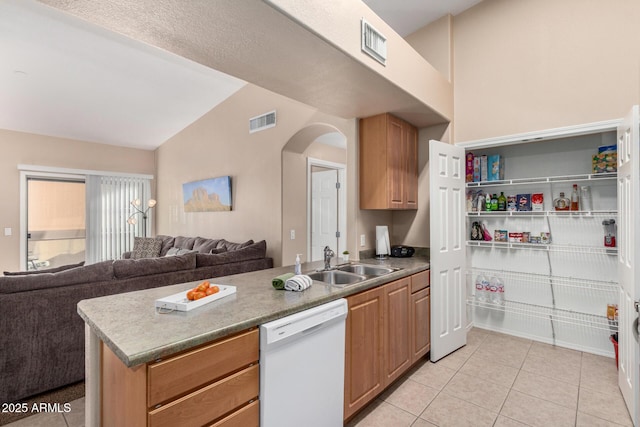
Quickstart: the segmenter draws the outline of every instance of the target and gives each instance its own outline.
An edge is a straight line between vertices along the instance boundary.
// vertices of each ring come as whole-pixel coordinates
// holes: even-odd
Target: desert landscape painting
[[[183,184],[184,212],[207,212],[228,211],[232,211],[231,184],[231,176],[225,176],[198,181],[191,182]]]

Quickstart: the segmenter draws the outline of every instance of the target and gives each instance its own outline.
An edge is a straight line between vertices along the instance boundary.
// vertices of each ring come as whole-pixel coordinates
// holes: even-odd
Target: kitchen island
[[[281,267],[213,279],[211,283],[236,286],[236,293],[188,312],[173,312],[161,314],[155,309],[154,300],[192,288],[198,283],[194,282],[80,301],[77,310],[85,322],[86,351],[86,422],[88,426],[101,425],[100,411],[102,399],[101,367],[106,354],[111,354],[116,361],[124,367],[134,370],[138,367],[256,327],[261,324],[334,300],[356,294],[429,269],[428,259],[422,258],[391,258],[386,260],[364,260],[359,262],[387,266],[401,269],[386,275],[369,279],[346,287],[337,287],[318,282],[303,292],[278,291],[272,287],[271,280],[275,277],[293,270],[292,266]],[[303,272],[313,271],[323,265],[319,262],[303,264]]]

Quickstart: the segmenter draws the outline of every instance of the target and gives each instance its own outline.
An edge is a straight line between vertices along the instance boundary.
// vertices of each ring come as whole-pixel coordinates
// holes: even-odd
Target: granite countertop
[[[401,268],[389,274],[344,287],[337,287],[315,281],[311,287],[302,292],[275,290],[271,284],[273,277],[293,271],[293,265],[210,279],[211,283],[237,286],[236,293],[187,312],[176,311],[165,314],[157,313],[154,300],[196,287],[199,281],[84,300],[78,303],[78,312],[85,322],[98,337],[129,367],[152,361],[297,312],[426,270],[430,265],[427,258],[412,257],[408,258],[390,258],[386,260],[366,259],[357,262]],[[322,267],[322,262],[302,264],[303,274]]]

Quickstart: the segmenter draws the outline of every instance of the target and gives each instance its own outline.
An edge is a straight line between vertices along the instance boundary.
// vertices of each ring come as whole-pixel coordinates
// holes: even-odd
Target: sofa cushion
[[[191,238],[182,236],[176,236],[174,242],[173,247],[175,247],[183,249],[193,249],[196,237],[192,237]]]
[[[132,259],[150,258],[157,257],[160,255],[161,248],[162,244],[162,239],[152,238],[134,237],[134,245],[131,256]]]
[[[240,249],[232,251],[228,251],[218,254],[196,254],[196,267],[214,266],[224,264],[244,261],[256,259],[265,258],[266,254],[266,241],[262,240]]]
[[[196,253],[199,251],[188,249],[183,249],[176,247],[172,247],[174,248],[170,248],[165,256],[165,257],[183,255],[189,253]]]
[[[85,283],[105,281],[113,279],[114,275],[113,261],[109,260],[81,267],[74,268],[54,273],[44,273],[32,275],[12,276],[0,277],[0,293],[13,293],[39,289],[57,287]]]
[[[236,243],[227,241],[224,239],[220,239],[222,240],[218,243],[218,247],[221,247],[228,251],[233,251],[244,248],[255,243],[253,240],[249,240],[245,242],[241,243]]]
[[[76,264],[72,264],[61,266],[40,270],[21,271],[15,272],[9,272],[5,271],[3,274],[6,276],[29,275],[35,274],[50,273],[54,273],[82,266],[86,263],[83,261]]]
[[[193,249],[201,253],[206,254],[211,252],[211,250],[217,248],[218,244],[222,239],[209,239],[200,237],[196,237],[194,242]]]
[[[196,253],[189,253],[184,255],[164,257],[137,259],[123,259],[114,261],[113,266],[115,277],[119,279],[132,277],[136,277],[154,274],[166,273],[176,271],[194,269],[196,266]]]
[[[174,245],[175,237],[166,235],[157,235],[156,238],[162,240],[162,245],[161,249],[160,254],[161,257],[166,255],[169,249],[173,247]]]

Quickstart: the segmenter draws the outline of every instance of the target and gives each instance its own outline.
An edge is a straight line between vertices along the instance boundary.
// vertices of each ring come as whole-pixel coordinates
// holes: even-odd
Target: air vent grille
[[[385,65],[387,57],[387,38],[384,36],[374,28],[362,17],[361,24],[361,46],[362,51],[368,54],[382,64]]]
[[[276,111],[274,111],[258,116],[254,117],[249,120],[249,132],[252,133],[274,127],[276,126]]]

